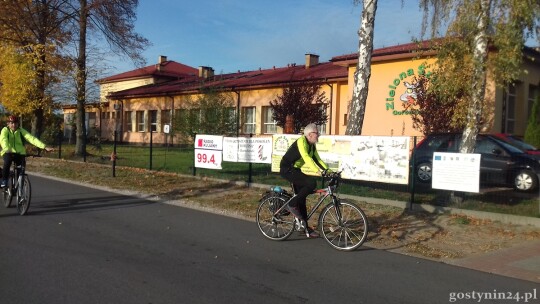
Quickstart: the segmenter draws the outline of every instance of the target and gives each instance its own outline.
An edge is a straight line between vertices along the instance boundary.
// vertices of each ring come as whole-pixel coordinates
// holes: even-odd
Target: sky
[[[212,67],[216,74],[286,66],[290,63],[304,64],[305,53],[318,54],[320,62],[329,61],[332,57],[357,52],[358,44],[357,32],[359,27],[362,7],[353,5],[353,0],[183,0],[140,0],[137,12],[137,19],[134,30],[149,40],[153,44],[142,53],[148,65],[157,63],[158,57],[163,54],[169,59],[194,67],[205,66]],[[418,7],[417,1],[403,1],[410,4],[402,6],[401,0],[379,0],[375,24],[374,47],[376,48],[411,42],[412,37],[419,37],[422,14]],[[129,59],[113,59],[110,75],[132,70],[136,68]]]

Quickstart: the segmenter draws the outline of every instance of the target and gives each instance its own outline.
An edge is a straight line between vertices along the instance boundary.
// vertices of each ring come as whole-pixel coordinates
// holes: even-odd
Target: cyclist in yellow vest
[[[8,126],[3,128],[0,133],[0,145],[2,149],[0,153],[3,158],[4,164],[2,170],[2,178],[0,187],[6,187],[10,169],[13,160],[17,165],[21,165],[25,161],[26,149],[23,142],[23,136],[25,141],[41,149],[43,149],[49,152],[53,150],[52,148],[46,147],[46,145],[23,128],[19,127],[19,121],[17,117],[12,115],[8,119]]]
[[[328,170],[328,166],[321,159],[316,149],[316,144],[320,135],[315,124],[308,124],[304,129],[304,134],[291,145],[283,157],[280,164],[280,174],[283,178],[292,183],[296,189],[297,196],[288,204],[287,209],[296,217],[304,223],[306,230],[306,236],[311,238],[318,237],[317,233],[307,225],[307,216],[306,199],[309,194],[313,193],[316,187],[316,180],[300,171],[303,166],[307,166],[314,171],[321,173]]]

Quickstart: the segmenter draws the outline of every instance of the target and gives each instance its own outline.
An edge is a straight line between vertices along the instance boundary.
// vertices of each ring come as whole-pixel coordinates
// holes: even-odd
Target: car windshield
[[[524,153],[524,150],[521,149],[512,144],[509,143],[504,140],[498,138],[492,137],[492,139],[496,141],[501,145],[508,150],[513,153]]]
[[[525,151],[530,150],[537,150],[537,148],[523,141],[511,136],[507,136],[509,137],[506,137],[508,142],[517,147]]]

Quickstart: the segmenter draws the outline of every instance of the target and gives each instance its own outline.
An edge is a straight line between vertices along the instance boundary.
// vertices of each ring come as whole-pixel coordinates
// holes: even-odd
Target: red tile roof
[[[372,57],[380,57],[384,56],[400,54],[409,53],[414,53],[420,51],[424,51],[429,50],[432,46],[432,41],[423,41],[421,42],[415,42],[399,45],[392,46],[375,49],[373,51]],[[350,60],[358,60],[358,53],[353,53],[334,57],[329,61],[336,62]]]
[[[152,77],[159,78],[176,79],[199,74],[198,73],[198,69],[173,61],[164,61],[164,62],[130,71],[104,78],[97,81],[99,83],[104,83],[134,79]]]
[[[346,81],[348,76],[348,71],[346,67],[336,65],[330,62],[310,66],[307,70],[304,65],[294,65],[286,67],[266,69],[218,75],[205,79],[194,76],[159,84],[155,84],[111,93],[108,97],[117,99],[118,98],[152,96],[158,96],[196,92],[202,87],[214,87],[232,90],[245,88],[264,87],[273,87],[282,86],[287,83],[292,81],[313,80],[338,80]]]

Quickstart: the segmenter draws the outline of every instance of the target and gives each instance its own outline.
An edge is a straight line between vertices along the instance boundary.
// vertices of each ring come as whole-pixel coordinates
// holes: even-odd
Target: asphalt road
[[[78,303],[231,303],[448,303],[455,298],[457,303],[516,303],[516,300],[478,300],[478,292],[502,292],[523,295],[535,291],[540,295],[537,284],[364,247],[354,252],[346,253],[333,250],[321,239],[306,239],[296,235],[287,241],[275,242],[264,239],[253,222],[218,215],[42,178],[30,176],[34,193],[28,216],[18,216],[15,208],[0,207],[0,303]],[[457,299],[468,297],[472,299],[468,301]]]

